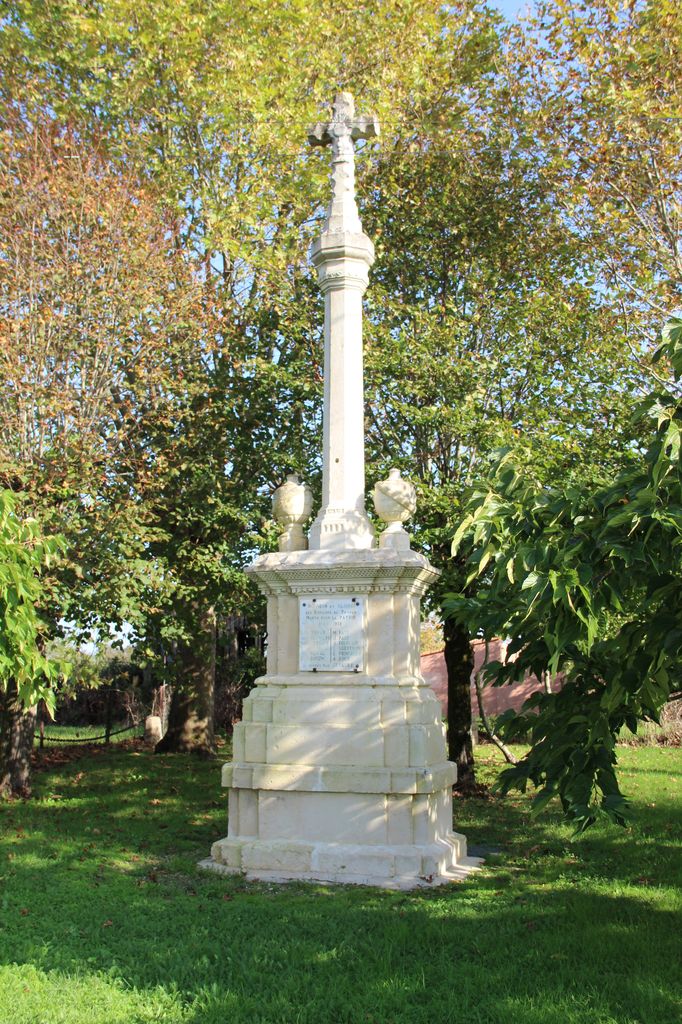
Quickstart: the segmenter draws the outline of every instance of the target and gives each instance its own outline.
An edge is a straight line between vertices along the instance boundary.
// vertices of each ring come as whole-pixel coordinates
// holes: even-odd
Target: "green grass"
[[[45,747],[50,749],[61,744],[54,741],[65,741],[70,745],[77,742],[83,744],[95,741],[104,742],[105,725],[69,725],[47,724],[44,731],[45,739]],[[139,737],[143,731],[143,726],[137,726],[133,729],[127,729],[128,722],[112,723],[111,743],[117,743],[127,741],[135,737]],[[34,746],[39,747],[40,737],[37,729],[34,738]]]
[[[225,831],[225,798],[219,787],[219,765],[113,747],[36,775],[36,799],[0,806],[0,1021],[4,1024],[248,1024],[445,1024],[671,1024],[680,1020],[680,883],[682,872],[681,750],[651,748],[622,750],[623,782],[634,801],[633,824],[626,830],[600,828],[577,840],[555,814],[529,822],[527,798],[456,800],[456,824],[474,841],[503,849],[482,871],[461,884],[414,894],[310,885],[252,884],[199,872],[194,864]],[[483,747],[480,774],[489,780],[499,768],[495,752]]]

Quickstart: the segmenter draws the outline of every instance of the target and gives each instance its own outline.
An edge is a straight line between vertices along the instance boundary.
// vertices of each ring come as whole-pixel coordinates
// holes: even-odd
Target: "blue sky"
[[[532,5],[530,0],[489,0],[490,6],[497,8],[507,19],[512,20],[525,8]]]

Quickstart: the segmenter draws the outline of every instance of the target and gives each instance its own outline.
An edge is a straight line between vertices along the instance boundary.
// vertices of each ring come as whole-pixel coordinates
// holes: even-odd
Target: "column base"
[[[243,837],[222,839],[213,844],[210,858],[199,862],[200,867],[222,874],[243,874],[246,879],[277,882],[310,881],[343,884],[357,884],[399,890],[431,887],[462,880],[481,866],[482,859],[467,856],[465,836],[452,832],[427,844],[365,845],[285,840],[265,840]]]
[[[309,531],[309,546],[311,550],[342,551],[346,552],[373,549],[376,543],[376,535],[370,520],[364,511],[328,508],[322,509],[312,524]]]

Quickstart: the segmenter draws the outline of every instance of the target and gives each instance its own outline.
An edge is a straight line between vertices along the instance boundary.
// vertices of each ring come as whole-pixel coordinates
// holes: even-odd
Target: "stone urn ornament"
[[[393,468],[386,479],[377,483],[373,492],[373,500],[377,515],[388,524],[379,539],[379,547],[400,550],[410,550],[410,539],[402,524],[413,515],[416,509],[416,492],[412,482],[402,478],[399,469]]]
[[[306,484],[301,482],[297,474],[288,474],[285,482],[276,489],[272,496],[273,513],[276,520],[285,528],[279,538],[279,550],[285,552],[306,550],[308,546],[306,537],[303,532],[302,525],[310,516],[313,498],[311,488]]]

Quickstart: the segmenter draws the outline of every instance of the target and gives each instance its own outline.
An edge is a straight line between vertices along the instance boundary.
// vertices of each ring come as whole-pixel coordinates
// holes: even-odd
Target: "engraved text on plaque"
[[[299,644],[299,671],[334,671],[359,672],[363,670],[365,642],[364,625],[365,599],[361,597],[303,597],[299,602],[300,639]]]

